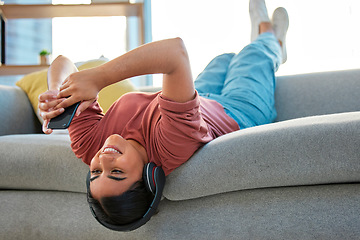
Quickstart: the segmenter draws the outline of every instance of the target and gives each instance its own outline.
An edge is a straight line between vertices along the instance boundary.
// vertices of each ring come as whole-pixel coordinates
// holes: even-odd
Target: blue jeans
[[[276,117],[276,111],[274,106],[275,74],[281,62],[281,51],[279,43],[273,34],[269,33],[263,33],[254,41],[237,54],[231,53],[221,55],[214,58],[197,78],[195,81],[195,87],[200,96],[217,101],[224,107],[225,112],[237,122],[241,129],[272,122]]]

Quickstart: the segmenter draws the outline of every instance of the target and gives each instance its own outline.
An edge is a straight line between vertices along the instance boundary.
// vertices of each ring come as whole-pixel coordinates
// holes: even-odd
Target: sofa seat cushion
[[[85,194],[44,191],[1,191],[1,199],[0,212],[4,217],[0,218],[0,235],[2,240],[24,239],[28,240],[84,239],[128,240],[135,239],[252,239],[260,240],[277,239],[305,240],[322,239],[330,240],[359,239],[360,233],[359,205],[360,197],[360,184],[338,185],[260,189],[241,191],[198,199],[176,202],[165,200],[159,205],[159,213],[152,217],[148,223],[132,232],[121,232],[111,231],[103,227],[92,217],[87,203]]]
[[[195,198],[220,193],[246,189],[287,186],[325,184],[333,183],[360,182],[360,153],[359,149],[360,143],[360,112],[352,112],[303,118],[265,125],[242,130],[222,136],[207,144],[193,155],[191,159],[170,174],[167,178],[167,183],[164,190],[164,196],[171,200],[181,200]]]
[[[70,140],[68,135],[60,134],[51,135],[39,134],[31,135],[9,135],[0,137],[0,189],[26,189],[70,191],[77,192],[86,192],[85,178],[89,168],[80,159],[76,158],[70,147]]]

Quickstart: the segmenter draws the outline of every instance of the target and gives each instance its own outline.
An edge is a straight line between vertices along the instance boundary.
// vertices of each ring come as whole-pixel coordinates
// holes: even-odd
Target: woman
[[[89,201],[97,216],[108,223],[120,225],[135,221],[143,216],[152,200],[152,195],[146,192],[141,178],[145,163],[152,162],[163,169],[166,175],[188,160],[198,148],[219,136],[241,129],[272,122],[276,115],[274,105],[275,73],[282,60],[286,60],[285,38],[288,25],[287,11],[282,8],[275,10],[272,23],[267,14],[264,0],[250,0],[250,14],[252,25],[252,42],[238,54],[223,54],[211,61],[194,83],[191,74],[189,59],[183,41],[179,38],[153,42],[142,46],[98,67],[79,72],[70,60],[62,56],[58,57],[51,65],[48,75],[49,90],[39,96],[39,109],[44,120],[43,131],[49,135],[53,130],[46,128],[50,119],[62,113],[64,108],[81,101],[75,117],[69,128],[70,137],[72,142],[71,146],[75,154],[90,166],[91,174],[90,178]],[[125,95],[115,102],[104,116],[97,102],[97,95],[102,88],[119,81],[136,76],[157,73],[163,73],[163,90],[155,94],[131,93]]]

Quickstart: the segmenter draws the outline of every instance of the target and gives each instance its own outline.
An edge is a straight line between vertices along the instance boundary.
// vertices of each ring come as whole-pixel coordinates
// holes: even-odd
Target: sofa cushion
[[[1,203],[0,234],[2,240],[24,239],[29,240],[85,239],[89,240],[98,239],[115,240],[124,239],[128,240],[145,239],[180,239],[184,240],[193,239],[253,239],[260,240],[277,239],[306,240],[321,239],[332,240],[359,239],[360,233],[359,205],[360,197],[360,184],[336,185],[261,189],[241,191],[193,200],[177,202],[163,200],[159,207],[159,213],[152,217],[148,223],[132,232],[122,232],[110,231],[99,224],[92,216],[87,203],[85,194],[44,191],[2,191],[0,199]]]
[[[35,134],[31,135],[9,135],[0,137],[0,189],[26,189],[49,190],[58,190],[78,192],[86,192],[85,180],[89,167],[80,160],[76,158],[70,147],[70,140],[68,135],[56,135]]]
[[[246,189],[287,186],[356,182],[360,182],[360,153],[359,149],[360,143],[360,112],[346,113],[311,117],[292,120],[245,129],[222,136],[214,140],[195,153],[191,159],[171,173],[167,178],[167,183],[164,190],[164,196],[171,200],[181,200],[195,198],[220,193]]]

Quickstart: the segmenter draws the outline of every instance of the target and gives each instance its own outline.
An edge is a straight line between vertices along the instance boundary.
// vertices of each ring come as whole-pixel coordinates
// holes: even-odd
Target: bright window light
[[[360,56],[360,36],[357,30],[357,26],[360,21],[360,1],[350,0],[268,0],[266,2],[270,17],[275,9],[281,6],[287,9],[290,20],[290,25],[287,38],[288,61],[280,67],[276,75],[282,75],[359,68]],[[153,40],[180,36],[184,41],[189,54],[194,78],[198,75],[212,58],[219,54],[226,52],[235,52],[239,51],[250,42],[250,20],[248,12],[249,1],[231,0],[214,1],[204,0],[152,0],[152,12]],[[162,81],[155,77],[155,84],[160,85]]]
[[[85,61],[98,58],[103,56],[109,59],[113,59],[125,53],[126,49],[126,21],[125,17],[76,17],[72,18],[53,18],[53,57],[60,55],[66,56],[74,62]]]
[[[91,2],[91,0],[52,0],[52,3],[55,4],[90,4]]]
[[[113,59],[120,55],[125,53],[126,45],[126,17],[72,17],[70,18],[53,18],[52,34],[53,44],[53,58],[59,55],[65,55],[73,61],[78,62],[96,59],[103,56],[109,59]],[[52,4],[90,4],[92,0],[53,0]]]

